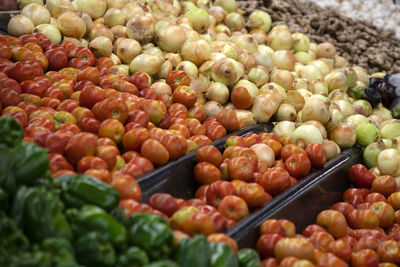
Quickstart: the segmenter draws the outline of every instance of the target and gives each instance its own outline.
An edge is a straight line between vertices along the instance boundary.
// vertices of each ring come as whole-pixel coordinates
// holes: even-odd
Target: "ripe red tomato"
[[[45,56],[47,57],[48,61],[48,69],[57,71],[62,69],[66,67],[68,62],[68,58],[66,52],[62,49],[50,49],[45,52]]]
[[[352,249],[347,243],[340,239],[339,239],[330,243],[327,248],[327,251],[332,253],[343,260],[343,261],[348,262],[351,260],[352,254]]]
[[[232,159],[231,159],[229,163],[228,164],[228,169],[229,177],[232,179],[237,179],[247,181],[252,181],[253,179],[253,174],[255,170],[255,166],[254,165],[249,158],[245,157],[236,157]]]
[[[321,231],[326,232],[326,230],[320,226],[315,224],[311,224],[309,225],[303,230],[302,235],[306,237],[307,237],[311,236],[314,232]]]
[[[221,173],[219,169],[210,163],[206,162],[201,162],[197,163],[194,169],[194,178],[198,184],[203,185],[208,184],[212,184],[212,183],[221,179]]]
[[[0,58],[10,59],[12,55],[11,48],[7,46],[4,44],[0,43]]]
[[[285,161],[291,156],[298,153],[303,154],[307,156],[307,154],[305,150],[304,150],[299,146],[293,144],[289,144],[284,146],[283,147],[281,151],[281,157],[283,161]]]
[[[337,211],[333,210],[324,210],[318,214],[316,221],[318,225],[326,229],[333,237],[338,238],[343,236],[346,235],[347,227],[347,223],[345,218],[343,214]]]
[[[377,227],[379,224],[379,218],[373,211],[365,209],[363,210],[354,210],[350,212],[349,212],[347,216],[349,225],[353,228],[365,228],[369,229]]]
[[[252,209],[256,208],[261,207],[266,203],[272,199],[271,195],[265,192],[263,188],[263,187],[256,183],[248,183],[244,185],[240,189],[239,193],[239,197],[243,198],[246,202],[249,208]]]
[[[369,249],[364,249],[357,252],[354,252],[352,256],[351,262],[351,266],[358,267],[377,267],[379,264],[379,259],[377,255],[373,250]]]
[[[285,169],[278,167],[273,167],[266,171],[263,175],[258,178],[256,182],[261,185],[264,189],[265,191],[273,196],[282,192],[291,186],[290,178],[289,174]]]
[[[211,144],[212,142],[212,140],[208,137],[204,135],[194,135],[190,137],[190,140],[195,142],[198,146],[199,147],[200,147]]]
[[[169,159],[169,153],[167,149],[158,141],[153,139],[148,139],[142,143],[141,150],[141,155],[147,158],[154,164],[159,166],[167,163]]]
[[[199,233],[203,235],[207,236],[215,232],[215,227],[214,222],[211,218],[211,217],[203,213],[195,213],[193,214],[192,214],[184,221],[183,226],[183,231],[188,234],[190,235],[194,235]]]
[[[326,251],[330,243],[331,243],[336,240],[329,234],[329,233],[321,231],[317,231],[310,235],[309,239],[316,249],[319,249],[323,251]]]
[[[248,215],[249,213],[248,207],[245,201],[241,198],[237,196],[233,195],[228,195],[223,198],[218,206],[218,211],[227,218],[236,221],[236,222],[242,219]]]
[[[245,141],[242,137],[238,136],[229,136],[225,142],[225,146],[224,144],[225,149],[231,146],[247,147]]]
[[[77,47],[70,52],[68,56],[70,58],[78,58],[88,62],[89,64],[89,66],[93,66],[95,62],[95,58],[93,54],[88,48],[84,47]]]
[[[257,242],[256,247],[257,251],[262,259],[264,259],[275,256],[274,249],[276,244],[282,237],[281,235],[274,233],[270,233],[272,234],[265,234],[261,235]]]
[[[176,69],[178,70],[171,71],[168,75],[166,79],[166,83],[174,90],[179,86],[189,86],[191,81],[189,76],[184,71],[180,70]]]
[[[195,104],[194,106],[189,109],[187,114],[189,118],[194,118],[200,121],[201,122],[205,120],[206,119],[206,115],[204,106],[203,105],[199,105]]]
[[[164,213],[169,217],[173,215],[175,212],[179,210],[179,207],[177,201],[170,194],[164,193],[155,193],[149,198],[148,203],[153,209],[156,209]]]
[[[22,82],[26,80],[33,80],[35,77],[44,75],[43,70],[39,63],[30,61],[25,61],[23,62],[17,62],[12,65],[7,73],[8,76],[18,81],[18,82]]]
[[[233,250],[236,253],[238,250],[238,246],[235,240],[222,233],[216,233],[208,236],[207,239],[210,243],[211,242],[215,243],[220,242],[228,244]],[[217,229],[216,232],[218,232]]]
[[[220,111],[217,117],[217,120],[227,131],[232,132],[239,130],[240,126],[239,121],[237,117],[236,112],[228,109]]]
[[[352,183],[357,187],[371,188],[372,184],[375,179],[376,178],[374,174],[369,171],[364,165],[360,164],[357,164],[352,166],[349,170],[349,178]]]
[[[146,88],[150,88],[150,87],[152,83],[151,77],[146,73],[142,72],[138,72],[133,74],[129,77],[129,82],[130,82],[136,86],[139,90],[142,90]]]
[[[373,180],[371,190],[382,194],[386,197],[390,196],[393,193],[397,191],[397,185],[396,181],[393,177],[388,175],[383,175],[385,176],[380,176]]]
[[[108,57],[101,57],[96,60],[96,64],[94,65],[99,66],[103,66],[107,68],[109,68],[113,66],[114,66],[114,62]]]
[[[248,90],[244,87],[238,87],[234,89],[233,90],[231,94],[231,101],[233,105],[237,108],[242,109],[246,109],[250,107],[253,103],[253,98],[250,94]]]
[[[206,194],[207,203],[212,206],[217,207],[221,201],[225,196],[232,195],[237,195],[237,193],[235,187],[230,183],[226,181],[216,181],[212,183],[211,183],[207,190]]]
[[[315,143],[306,146],[305,150],[310,161],[311,161],[311,165],[316,168],[322,168],[323,166],[326,162],[327,158],[327,154],[324,147],[321,144]]]
[[[188,108],[192,107],[196,102],[197,98],[197,94],[192,90],[191,90],[189,86],[179,86],[173,91],[172,98],[173,102],[178,103],[180,103],[184,105]]]
[[[208,146],[204,146],[198,149],[196,153],[196,161],[198,162],[205,161],[210,163],[217,167],[219,167],[221,164],[223,160],[223,157],[221,153],[216,147],[211,145],[206,145]]]
[[[80,173],[84,173],[86,170],[91,169],[107,169],[107,165],[105,161],[99,157],[93,156],[86,156],[82,158],[81,158],[78,163],[77,166],[77,171]]]
[[[80,105],[84,107],[91,108],[98,102],[99,102],[105,99],[105,95],[103,90],[101,88],[94,85],[86,85],[81,91],[81,93],[79,99]]]
[[[147,128],[150,120],[149,119],[149,115],[145,112],[141,110],[135,109],[136,110],[129,111],[128,115],[127,122],[133,122],[138,123],[144,127]]]
[[[307,156],[303,154],[299,153],[296,153],[286,159],[285,164],[285,166],[290,175],[296,178],[300,178],[305,176],[308,175],[311,169],[311,163]]]
[[[95,155],[96,151],[97,136],[91,133],[78,133],[71,137],[65,148],[66,157],[70,163],[75,164],[83,157],[86,156]]]
[[[166,135],[162,137],[161,142],[166,149],[168,150],[170,159],[175,159],[185,154],[188,148],[188,145],[186,140],[184,137],[180,135],[166,134]]]
[[[125,133],[122,140],[123,141],[123,145],[126,150],[139,150],[144,142],[148,139],[150,138],[150,136],[149,131],[145,128],[140,127],[142,128],[139,128],[133,129]]]
[[[74,169],[72,165],[67,161],[63,155],[56,153],[49,153],[48,156],[49,158],[50,170],[52,174],[57,172],[61,170],[69,170],[73,171]]]

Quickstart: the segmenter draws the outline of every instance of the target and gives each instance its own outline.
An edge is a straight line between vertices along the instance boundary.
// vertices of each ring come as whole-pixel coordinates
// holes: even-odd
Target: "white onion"
[[[304,142],[305,146],[310,144],[315,143],[323,144],[323,138],[321,133],[315,126],[309,125],[302,125],[300,126],[294,130],[291,136],[291,141],[294,145],[300,142]]]
[[[133,39],[122,39],[118,44],[116,53],[123,63],[128,64],[138,55],[140,54],[141,50],[141,48],[140,43]]]
[[[73,12],[66,12],[59,16],[57,20],[58,28],[63,35],[65,36],[72,37],[79,39],[83,37],[86,32],[86,25],[82,18],[77,15]]]
[[[47,0],[46,3],[46,7],[49,11],[52,17],[57,18],[62,14],[66,12],[74,11],[74,8],[70,0]]]
[[[109,38],[101,36],[94,38],[89,44],[89,47],[96,57],[110,57],[112,53],[112,48],[113,48],[111,40]]]
[[[141,54],[134,58],[130,64],[130,72],[133,73],[141,71],[139,72],[145,72],[150,75],[154,75],[155,74],[159,71],[163,61],[163,60],[159,58],[161,57],[144,54]]]
[[[225,104],[228,101],[229,97],[229,91],[228,87],[224,84],[219,82],[212,82],[209,87],[206,94],[207,99],[215,101],[221,104]]]
[[[101,18],[105,13],[107,9],[107,4],[105,0],[77,0],[78,9],[88,14],[94,19]]]
[[[43,6],[44,4],[43,0],[17,0],[19,9],[21,9],[21,10],[28,5],[33,3],[36,4]]]
[[[16,15],[11,18],[8,24],[7,30],[9,34],[18,37],[25,34],[31,34],[34,29],[34,25],[32,21],[27,17],[22,15]]]
[[[400,176],[400,153],[398,150],[391,148],[383,150],[379,155],[378,158],[378,168],[382,175]]]
[[[21,15],[28,17],[33,23],[36,26],[40,24],[46,24],[50,23],[51,16],[49,11],[42,5],[36,4],[35,2],[24,7],[21,12]]]
[[[207,101],[204,106],[205,108],[205,112],[207,117],[217,117],[219,113],[223,110],[224,110],[224,107],[219,103],[215,101]]]
[[[179,51],[186,40],[186,36],[184,31],[181,27],[177,25],[172,25],[170,24],[165,27],[163,27],[159,30],[157,31],[156,36],[157,43],[160,48],[168,52],[172,52],[175,53]]]
[[[294,122],[288,121],[281,121],[283,122],[278,122],[273,129],[272,132],[278,136],[279,137],[290,137],[296,128],[296,124]]]

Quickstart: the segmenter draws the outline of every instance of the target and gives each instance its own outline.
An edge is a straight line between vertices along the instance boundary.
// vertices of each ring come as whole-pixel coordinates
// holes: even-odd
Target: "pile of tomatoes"
[[[363,185],[363,187],[347,189],[343,194],[343,201],[336,203],[326,210],[320,212],[316,219],[316,224],[309,225],[303,231],[301,235],[296,235],[296,230],[293,223],[285,219],[279,220],[271,219],[264,222],[260,227],[260,236],[256,246],[265,266],[294,266],[328,266],[379,267],[394,267],[400,265],[400,195],[394,178],[390,176],[376,176],[361,164],[356,164],[349,169],[349,179],[357,186]]]

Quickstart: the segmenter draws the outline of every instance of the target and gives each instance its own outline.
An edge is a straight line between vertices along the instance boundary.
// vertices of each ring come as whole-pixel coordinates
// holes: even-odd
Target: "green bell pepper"
[[[24,136],[24,132],[21,126],[17,120],[11,117],[1,117],[0,120],[0,144],[5,144],[6,146],[13,147],[17,145],[17,144],[21,142]]]
[[[102,235],[114,245],[120,247],[126,243],[127,237],[127,232],[123,225],[120,224],[120,223],[104,210],[96,206],[90,205],[84,205],[80,210],[74,209],[70,209],[66,211],[66,214],[71,223],[74,232],[77,236],[81,236],[89,232],[94,231],[98,232]]]
[[[46,251],[52,255],[52,266],[60,267],[63,266],[79,266],[75,259],[74,252],[71,244],[68,239],[62,238],[46,238],[42,243],[42,250]]]
[[[160,216],[149,214],[141,214],[137,215],[135,214],[131,216],[128,231],[128,239],[130,245],[139,247],[146,251],[149,256],[151,260],[158,260],[168,258],[169,255],[173,246],[173,241],[174,239],[172,230],[168,227],[165,220]]]
[[[262,264],[258,254],[254,249],[249,248],[245,248],[238,251],[237,255],[239,262],[239,266],[242,267],[262,267]]]
[[[0,189],[0,211],[8,211],[9,207],[9,196],[6,191],[4,191],[1,187]]]
[[[32,185],[34,181],[44,175],[48,171],[49,167],[49,161],[48,159],[47,150],[41,147],[34,143],[22,142],[14,147],[15,153],[14,167],[15,173],[16,185]]]
[[[3,212],[0,212],[0,252],[8,252],[13,253],[17,251],[23,251],[28,250],[30,246],[29,241],[25,235],[17,228],[17,226],[13,220],[5,215]],[[5,255],[8,256],[10,255]]]
[[[33,188],[29,188],[25,186],[20,186],[16,192],[12,200],[12,204],[10,214],[12,218],[13,218],[16,224],[19,228],[23,228],[24,212],[26,200],[30,194],[32,194],[34,190]]]
[[[126,250],[118,257],[116,265],[118,267],[140,267],[144,265],[149,263],[149,259],[145,251],[137,247],[131,247]]]
[[[126,227],[128,224],[128,220],[124,211],[118,206],[116,207],[110,211],[110,215],[112,216],[120,223],[124,226]]]
[[[194,267],[198,266],[207,267],[211,266],[211,253],[209,243],[205,237],[201,235],[197,235],[192,238],[184,238],[179,241],[176,249],[175,258],[179,265],[183,267]]]
[[[159,261],[153,262],[145,265],[142,267],[181,267],[178,264],[170,260],[161,260]]]
[[[65,175],[60,177],[54,181],[55,185],[60,188],[62,192],[61,197],[64,203],[69,207],[79,208],[85,205],[90,204],[97,206],[109,211],[116,207],[119,202],[119,193],[114,188],[107,184],[97,179],[87,175],[79,174],[74,176]]]
[[[233,250],[230,246],[225,243],[209,243],[211,254],[211,266],[214,267],[239,267],[239,263]]]
[[[75,244],[75,254],[78,262],[88,267],[103,267],[114,266],[116,259],[115,252],[113,247],[111,243],[101,234],[97,232],[89,232],[79,238]]]
[[[31,240],[35,242],[40,242],[49,237],[61,237],[70,240],[72,239],[72,232],[70,226],[62,212],[64,207],[58,196],[54,193],[46,190],[42,187],[34,187],[25,200],[25,206],[23,210],[23,227],[24,231]]]
[[[31,252],[24,252],[13,255],[10,263],[9,267],[32,267],[36,266],[45,267],[51,267],[52,265],[51,260],[51,256],[49,253],[38,250],[35,250]]]
[[[15,151],[12,149],[3,144],[0,144],[0,187],[4,189],[7,193],[12,194],[15,192],[16,186],[15,175],[13,170],[14,166]]]

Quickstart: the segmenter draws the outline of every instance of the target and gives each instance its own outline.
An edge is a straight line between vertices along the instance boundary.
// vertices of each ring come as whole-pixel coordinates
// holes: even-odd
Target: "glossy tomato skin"
[[[94,155],[96,151],[96,146],[97,138],[98,137],[93,134],[89,133],[78,133],[71,138],[65,148],[65,150],[68,161],[74,164],[78,163],[79,160],[83,157],[89,155]]]
[[[354,210],[348,213],[348,219],[349,225],[353,228],[359,228],[357,229],[365,228],[369,229],[377,227],[379,224],[379,218],[373,211],[365,209],[363,210]]]
[[[266,192],[272,195],[273,196],[281,192],[282,192],[289,187],[290,187],[291,183],[290,181],[290,177],[288,173],[285,169],[278,167],[273,167],[266,171],[256,182],[262,186]]]
[[[228,169],[229,177],[232,179],[237,179],[247,181],[252,181],[255,168],[254,164],[252,164],[251,160],[245,157],[236,157],[232,159],[231,159],[229,163],[228,164]]]
[[[197,163],[194,169],[194,177],[197,183],[201,185],[210,184],[217,181],[221,179],[221,173],[219,169],[215,166],[210,163],[206,162],[201,162]]]
[[[162,136],[161,142],[168,151],[169,153],[170,159],[175,159],[185,154],[188,148],[188,145],[185,138],[183,136],[179,135],[168,134],[163,137]]]
[[[390,196],[393,193],[397,191],[397,185],[396,181],[393,177],[388,175],[383,175],[385,176],[380,176],[375,178],[372,183],[372,187],[371,190],[382,194],[386,197]]]
[[[77,166],[77,171],[81,173],[84,173],[86,170],[91,169],[107,169],[107,165],[105,161],[98,157],[92,156],[86,156],[82,158],[81,158],[78,163]]]
[[[316,221],[319,226],[323,227],[328,230],[329,233],[336,238],[342,237],[342,236],[346,235],[347,228],[347,224],[346,219],[343,214],[337,211],[333,210],[324,210],[318,214]]]
[[[187,86],[179,86],[173,90],[172,98],[173,102],[178,103],[180,103],[184,105],[188,108],[191,108],[196,103],[197,97],[196,93]]]
[[[133,84],[140,90],[142,90],[151,86],[151,77],[146,73],[142,72],[138,72],[133,74],[129,77],[129,81]]]
[[[321,231],[326,232],[326,230],[320,226],[315,224],[311,224],[309,225],[303,230],[302,235],[306,237],[309,237],[310,236],[315,232]]]
[[[281,235],[274,233],[270,234],[267,234],[261,235],[257,242],[256,247],[257,251],[262,259],[265,259],[270,257],[274,257],[274,248],[276,244],[282,237]]]
[[[367,267],[378,267],[379,265],[379,259],[377,255],[373,250],[369,249],[366,249],[353,253],[351,261],[351,266],[358,267],[362,267],[360,266]]]
[[[311,161],[311,165],[316,168],[322,168],[323,166],[326,162],[327,158],[327,154],[325,149],[321,144],[315,143],[314,144],[310,144],[306,146],[305,150],[310,161]]]
[[[214,221],[208,215],[201,213],[197,213],[190,215],[184,223],[183,226],[183,231],[188,234],[192,236],[198,233],[202,234],[206,236],[207,236],[215,232],[215,228]]]
[[[300,178],[305,176],[308,175],[311,169],[311,163],[307,156],[303,154],[299,153],[295,154],[294,154],[288,158],[285,162],[285,166],[290,175],[296,178]]]
[[[249,213],[248,207],[245,201],[241,198],[237,196],[233,195],[229,195],[224,197],[221,201],[218,206],[218,211],[222,213],[226,218],[236,221],[238,221],[242,219],[248,215]]]
[[[357,164],[352,166],[349,170],[349,178],[352,183],[357,187],[371,188],[372,184],[375,179],[375,175],[370,172],[364,165],[360,164]]]
[[[74,49],[68,54],[69,58],[78,58],[85,61],[91,66],[93,66],[95,62],[95,58],[93,54],[88,48],[84,47],[78,47]]]
[[[365,199],[369,192],[368,188],[367,190],[366,190],[354,188],[348,188],[343,194],[343,199],[344,201],[349,203],[355,207],[359,204],[363,203]]]
[[[246,202],[249,208],[252,209],[256,208],[261,207],[266,203],[272,199],[271,195],[265,192],[263,188],[263,187],[256,183],[248,183],[241,187],[240,191],[239,192],[239,197],[243,198]]]
[[[177,201],[169,194],[165,193],[157,193],[155,194],[154,194],[149,198],[148,203],[151,207],[160,211],[164,213],[169,217],[173,215],[179,208]]]
[[[281,151],[281,157],[283,161],[285,161],[291,156],[294,154],[300,153],[301,154],[307,155],[306,151],[299,146],[297,145],[292,144],[288,144],[284,146],[283,147]]]
[[[176,69],[178,70],[171,71],[168,75],[166,79],[167,84],[174,90],[179,86],[189,86],[190,84],[190,77],[184,71],[180,70]]]
[[[206,194],[207,203],[212,206],[217,208],[219,204],[224,197],[230,195],[237,195],[237,193],[235,187],[230,183],[226,181],[216,181],[211,184],[207,190]]]
[[[72,165],[67,161],[63,155],[56,153],[49,153],[48,155],[49,159],[50,169],[51,173],[55,173],[61,170],[69,170],[73,171],[74,169]]]
[[[238,87],[234,89],[233,90],[231,94],[231,101],[234,106],[240,109],[246,109],[250,107],[253,103],[253,98],[250,94],[248,90],[244,87]]]
[[[57,49],[50,49],[45,52],[45,56],[47,57],[48,61],[48,69],[51,70],[57,71],[62,69],[66,67],[68,62],[68,58],[66,53],[63,49],[59,49],[55,48]]]
[[[35,62],[27,61],[23,61],[25,62],[17,62],[13,64],[7,73],[8,76],[18,81],[18,82],[22,82],[26,80],[33,80],[35,77],[39,76],[43,76],[43,70],[39,63]]]
[[[158,166],[163,165],[167,163],[169,159],[169,153],[167,149],[158,141],[153,139],[148,139],[142,143],[141,150],[141,155],[147,158],[154,164]]]
[[[229,136],[225,142],[225,146],[224,144],[225,149],[231,146],[233,146],[246,147],[246,143],[245,143],[244,139],[239,136]]]
[[[222,110],[217,116],[217,121],[229,132],[233,132],[239,130],[240,126],[240,124],[235,111],[226,109],[227,110]]]

